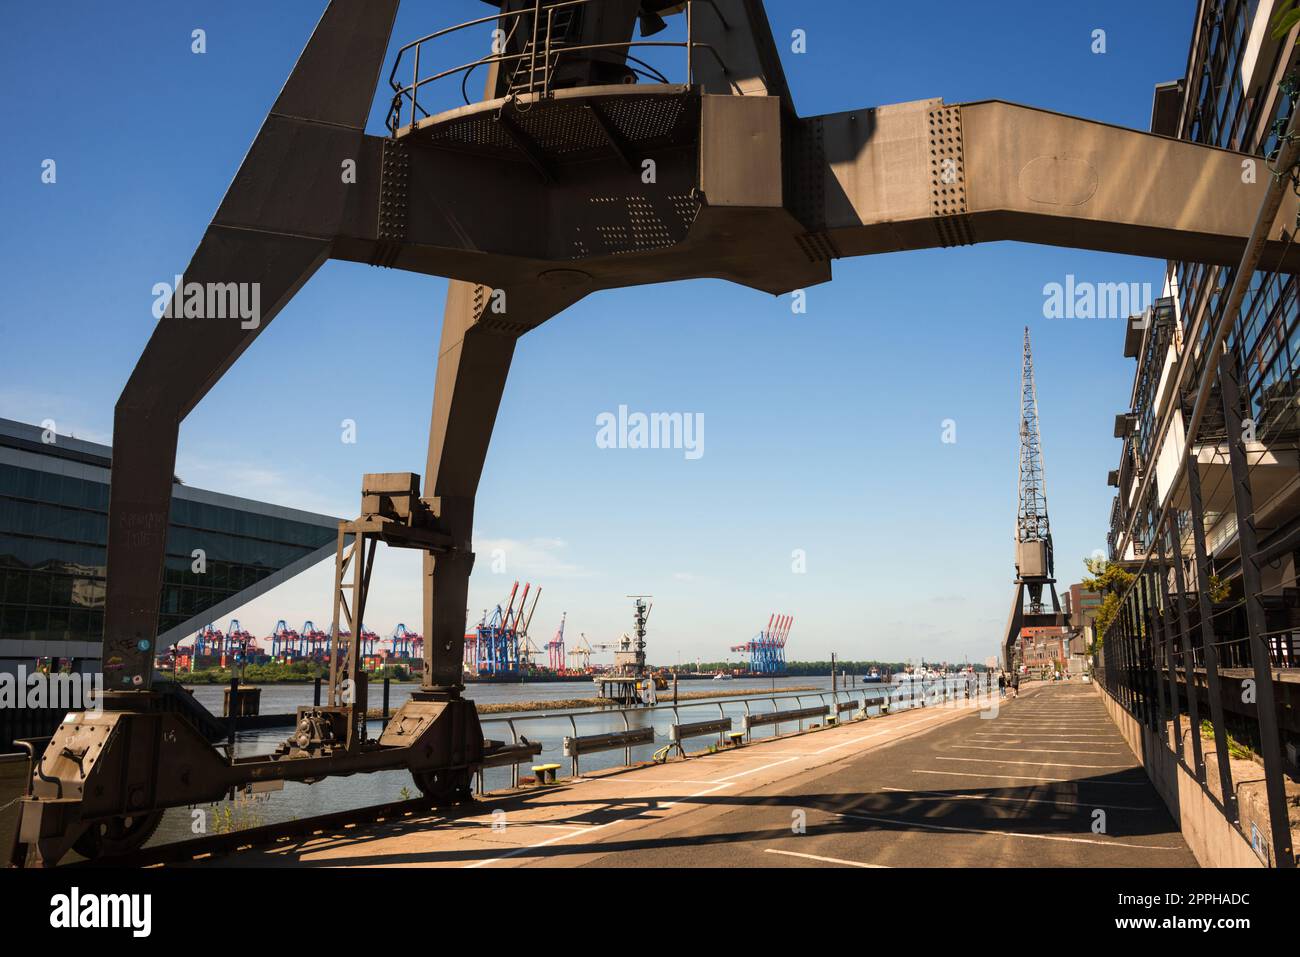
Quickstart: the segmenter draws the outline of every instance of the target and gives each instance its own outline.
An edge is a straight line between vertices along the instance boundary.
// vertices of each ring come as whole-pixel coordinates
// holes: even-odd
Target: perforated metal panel
[[[669,194],[666,207],[662,200],[657,203],[646,195],[599,195],[590,199],[590,204],[600,210],[604,221],[586,229],[575,225],[571,243],[570,257],[577,259],[592,255],[613,255],[637,253],[668,247],[684,240],[699,210],[699,201],[691,194]]]
[[[681,97],[663,98],[638,95],[620,98],[610,98],[602,101],[602,108],[620,134],[628,140],[639,141],[668,136],[673,133],[683,116],[684,104]]]
[[[967,206],[960,106],[941,106],[929,111],[928,121],[929,127],[931,183],[931,208],[939,241],[945,247],[973,243],[973,237],[967,215]]]
[[[695,134],[690,122],[699,99],[691,93],[675,92],[662,95],[643,93],[585,98],[578,100],[546,99],[511,103],[495,108],[425,124],[415,131],[403,130],[400,140],[510,154],[511,158],[523,158],[520,146],[504,128],[498,117],[503,113],[548,161],[560,161],[610,151],[610,144],[596,117],[587,106],[594,105],[602,112],[613,134],[634,150],[687,138]]]

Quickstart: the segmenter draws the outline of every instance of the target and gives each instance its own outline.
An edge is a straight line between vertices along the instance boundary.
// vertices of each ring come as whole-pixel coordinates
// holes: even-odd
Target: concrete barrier
[[[669,740],[673,742],[680,742],[689,738],[713,734],[723,734],[731,730],[733,722],[730,717],[671,725],[669,731]]]
[[[743,717],[743,727],[746,732],[757,726],[794,721],[799,722],[806,718],[826,717],[827,709],[825,705],[815,707],[794,709],[783,711],[778,711],[748,714]]]
[[[1265,867],[1240,831],[1228,821],[1198,781],[1181,766],[1172,750],[1157,735],[1131,715],[1098,683],[1092,683],[1122,736],[1156,788],[1197,860],[1204,867]]]

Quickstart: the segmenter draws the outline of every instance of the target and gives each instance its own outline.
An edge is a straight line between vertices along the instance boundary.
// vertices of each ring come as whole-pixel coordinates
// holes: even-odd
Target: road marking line
[[[1132,764],[1102,765],[1088,764],[1071,764],[1056,762],[1019,761],[1010,761],[995,759],[969,758],[939,756],[935,760],[946,761],[957,761],[986,764],[1004,764],[1041,767],[1061,767],[1087,769],[1129,769],[1137,767]]]
[[[974,731],[973,735],[994,736],[1039,737],[1060,738],[1112,738],[1116,736],[1099,732],[1054,732],[990,731]]]
[[[632,820],[639,819],[650,821],[663,819],[663,817],[655,818],[645,818],[641,812],[634,812],[604,823],[566,832],[546,840],[522,846],[491,858],[487,858],[465,865],[465,869],[478,868],[565,840],[572,837],[576,837]],[[691,798],[701,797],[728,785],[720,784],[688,796]],[[677,806],[681,802],[667,802],[658,805],[659,808],[668,808]]]
[[[990,745],[953,745],[953,749],[965,749],[1007,751],[1021,753],[1028,751],[1040,753],[1051,753],[1082,754],[1103,756],[1116,754],[1116,751],[1083,751],[1071,749],[1054,749],[1026,746],[1016,748],[1008,747],[998,747]],[[1051,742],[1055,743],[1065,743],[1063,742]]]
[[[1091,786],[1144,786],[1146,782],[1084,781],[1074,778],[1059,778],[1023,775],[984,774],[976,773],[919,769],[912,769],[912,773],[953,776],[989,778],[1012,780],[1029,780],[1053,783],[1080,784],[1087,784]]]
[[[1008,797],[1002,797],[985,794],[974,795],[970,794],[953,795],[941,792],[913,791],[903,788],[883,787],[881,791],[907,793],[946,800],[978,800],[999,801],[1013,803],[1027,803],[1059,805],[1063,804],[1077,807],[1100,808],[1145,812],[1160,810],[1154,807],[1125,806],[1093,802],[1076,802],[1059,799],[1044,799]]]
[[[574,830],[582,829],[586,825],[548,823],[540,822],[520,822],[513,825],[517,827],[533,827],[557,829]],[[487,822],[488,826],[491,827],[491,822]]]
[[[1092,844],[1110,847],[1119,847],[1152,850],[1179,851],[1183,849],[1178,847],[1162,847],[1158,845],[1148,845],[1132,844],[1114,841],[1105,841],[1056,835],[1044,835],[986,829],[949,826],[877,817],[850,812],[830,812],[839,816],[857,818],[873,822],[951,832],[991,835],[995,836],[1077,843]]]
[[[1008,735],[974,735],[966,740],[976,740],[991,744],[1033,744],[1031,737],[1044,744],[1077,744],[1107,747],[1112,746],[1118,748],[1122,745],[1122,741],[1092,740],[1071,737],[1067,738],[1040,735],[1028,736],[1006,734]]]
[[[1118,733],[1113,724],[1106,725],[1076,722],[1066,724],[1054,723],[1043,733],[1061,733],[1062,730],[1087,734],[1097,734]],[[997,727],[1014,725],[1028,729],[1034,727],[1044,727],[1045,723],[1041,722],[1017,721],[1010,721],[1004,718],[991,719]]]
[[[767,848],[763,852],[774,854],[807,859],[822,862],[864,868],[877,868],[890,869],[887,865],[872,864],[802,853]]]
[[[1053,778],[1023,775],[1011,775],[985,774],[949,771],[940,771],[920,769],[912,769],[912,773],[952,776],[991,778],[1006,780],[1026,780],[1056,783],[1072,783],[1072,779]]]
[[[565,839],[593,832],[610,826],[619,821],[612,821],[602,824],[564,833],[549,839],[529,845],[522,846],[497,856],[480,860],[471,864],[465,865],[465,869],[474,869],[516,856],[530,850],[541,848]]]

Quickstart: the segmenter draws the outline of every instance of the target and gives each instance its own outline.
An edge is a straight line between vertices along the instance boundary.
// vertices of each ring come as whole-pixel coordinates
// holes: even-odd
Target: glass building
[[[1209,355],[1208,339],[1222,317],[1237,269],[1171,260],[1167,265],[1164,292],[1143,322],[1128,326],[1123,354],[1137,360],[1129,411],[1116,418],[1115,436],[1124,440],[1119,468],[1110,473],[1110,484],[1118,489],[1110,515],[1110,558],[1135,562],[1147,556],[1158,531],[1151,525],[1165,503],[1174,501],[1181,537],[1190,538],[1184,490],[1167,480],[1185,446],[1184,414],[1172,392],[1168,370],[1185,357],[1192,367],[1188,382],[1199,382]],[[1273,7],[1254,0],[1199,0],[1184,79],[1157,86],[1152,116],[1152,132],[1258,156],[1253,174],[1261,181],[1270,176],[1286,123],[1295,107],[1300,75],[1294,43],[1273,37],[1269,23]],[[1300,548],[1287,545],[1300,529],[1300,478],[1295,451],[1300,443],[1300,301],[1295,274],[1256,271],[1226,342],[1239,370],[1244,411],[1253,425],[1250,453],[1261,545],[1279,545],[1275,562],[1266,568],[1266,587],[1293,594]],[[1236,574],[1236,519],[1228,483],[1219,474],[1227,432],[1216,392],[1194,441],[1204,470],[1206,539],[1213,572],[1229,578]],[[1172,437],[1157,449],[1155,442],[1160,414],[1172,405]]]
[[[41,658],[71,659],[79,670],[98,671],[103,630],[110,448],[0,418],[0,670],[12,672]],[[160,595],[159,648],[166,648],[334,553],[339,519],[189,487],[176,480],[173,491],[163,584]],[[207,563],[203,574],[193,571],[195,549],[202,549]]]

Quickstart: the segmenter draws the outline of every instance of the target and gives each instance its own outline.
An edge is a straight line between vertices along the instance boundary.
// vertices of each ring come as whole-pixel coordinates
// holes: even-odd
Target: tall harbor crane
[[[561,621],[554,638],[544,645],[548,653],[548,666],[552,672],[561,673],[566,670],[564,630],[567,613],[562,613]]]
[[[1029,328],[1025,327],[1023,340],[1018,480],[1018,500],[1016,524],[1015,591],[1003,647],[1003,660],[1008,669],[1015,668],[1022,628],[1063,625],[1064,621],[1055,587],[1053,546],[1047,507],[1046,484],[1039,427],[1038,408]],[[1043,598],[1044,587],[1050,590],[1052,612],[1046,613]],[[1024,607],[1027,594],[1028,610]]]
[[[1174,139],[1168,127],[1143,132],[994,100],[952,105],[935,98],[800,117],[761,0],[499,0],[488,15],[388,49],[399,0],[332,0],[249,147],[115,406],[107,541],[103,710],[60,725],[39,759],[19,808],[18,863],[55,863],[74,846],[91,859],[129,852],[150,838],[165,809],[207,803],[249,784],[406,768],[421,791],[437,804],[466,800],[478,768],[528,758],[514,745],[486,741],[462,674],[475,500],[517,340],[593,292],[689,279],[720,279],[779,296],[828,282],[835,258],[1010,240],[1236,267],[1269,187],[1269,176],[1242,177],[1248,155]],[[326,261],[332,258],[448,278],[424,471],[362,475],[360,515],[338,527],[331,634],[360,631],[379,542],[422,554],[423,681],[375,739],[369,736],[359,640],[331,656],[327,702],[300,709],[294,734],[272,754],[241,756],[219,750],[152,685],[169,517],[180,424]],[[356,346],[344,358],[352,385],[419,352],[358,322]],[[1018,592],[1051,579],[1048,542],[1019,542]],[[1259,268],[1296,271],[1300,250],[1270,230]],[[391,87],[386,136],[365,132],[381,75]],[[241,290],[258,291],[256,322],[223,300],[200,322],[193,312]],[[457,67],[465,29],[481,31],[483,56]],[[666,58],[675,47],[685,53],[671,78],[640,54]],[[684,42],[644,39],[676,16]],[[1288,193],[1277,219],[1293,223],[1298,200]],[[470,74],[485,82],[482,99],[470,103]],[[644,663],[643,633],[627,664]]]
[[[584,633],[580,633],[579,639],[575,647],[567,652],[567,656],[579,663],[578,668],[584,672],[589,672],[591,668],[591,656],[594,649],[586,637]]]

